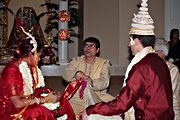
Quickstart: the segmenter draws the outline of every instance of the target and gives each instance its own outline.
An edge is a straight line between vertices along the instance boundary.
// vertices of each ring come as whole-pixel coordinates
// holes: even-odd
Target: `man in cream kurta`
[[[97,47],[90,46],[97,43],[90,40],[94,39],[93,40],[95,39],[91,37],[87,39],[91,41],[86,41],[83,43],[84,47],[84,55],[80,56],[82,57],[77,57],[73,58],[71,62],[68,65],[63,74],[63,78],[68,82],[70,82],[77,79],[75,76],[78,72],[81,72],[87,76],[93,81],[91,82],[86,82],[88,83],[87,86],[84,91],[84,96],[82,100],[79,96],[79,92],[81,88],[81,86],[79,89],[75,94],[70,100],[70,102],[76,114],[80,113],[81,112],[88,106],[96,103],[97,102],[104,101],[106,102],[112,100],[113,98],[111,95],[107,94],[107,89],[109,85],[110,73],[109,71],[110,67],[109,61],[107,60],[96,56],[96,51],[99,50],[98,45],[95,46]],[[90,63],[89,63],[85,60],[89,58],[93,58],[92,62]],[[90,54],[91,52],[91,56]]]
[[[175,120],[180,120],[180,82],[179,84],[180,80],[180,76],[179,72],[178,67],[171,63],[167,61],[166,60],[166,64],[167,64],[170,71],[172,85],[173,93],[173,108],[175,115]]]

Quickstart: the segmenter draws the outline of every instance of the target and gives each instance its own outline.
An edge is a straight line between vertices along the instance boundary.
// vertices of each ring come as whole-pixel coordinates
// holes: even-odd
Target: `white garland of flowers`
[[[27,62],[23,61],[22,61],[19,66],[19,69],[22,75],[23,79],[23,89],[24,95],[29,95],[33,94],[33,85],[32,81],[33,81],[31,73],[29,68],[27,64]],[[40,69],[38,68],[37,67],[38,75],[38,83],[36,87],[37,88],[46,86],[45,85],[44,78]],[[54,110],[58,108],[56,107],[59,107],[60,103],[59,105],[59,102],[55,103],[47,103],[41,104],[50,110]],[[67,115],[66,114],[64,115],[57,119],[60,120],[65,120],[67,119]],[[42,96],[47,96],[48,94],[43,93]]]
[[[28,95],[33,94],[33,89],[32,76],[29,68],[27,64],[27,62],[23,61],[22,61],[19,66],[19,69],[22,75],[23,79],[23,85],[24,85],[23,87],[24,91],[24,95]],[[40,69],[39,68],[37,69],[38,73],[38,83],[36,87],[36,88],[43,87],[45,86],[44,79],[44,77],[43,77]]]

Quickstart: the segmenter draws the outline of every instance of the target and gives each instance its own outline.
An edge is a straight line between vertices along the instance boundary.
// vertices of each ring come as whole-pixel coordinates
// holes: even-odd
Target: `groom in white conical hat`
[[[171,81],[169,70],[164,60],[159,57],[154,51],[152,47],[154,43],[155,37],[154,31],[153,20],[148,12],[147,3],[148,0],[142,0],[140,10],[137,15],[134,15],[133,22],[131,25],[132,27],[130,30],[130,40],[129,45],[134,56],[131,62],[128,66],[125,76],[125,82],[124,86],[117,97],[113,100],[107,103],[103,102],[98,103],[92,106],[89,106],[83,113],[83,117],[86,113],[87,117],[91,114],[100,114],[106,116],[121,115],[128,111],[132,106],[134,109],[134,115],[136,120],[173,120],[174,118],[172,94],[172,90]]]

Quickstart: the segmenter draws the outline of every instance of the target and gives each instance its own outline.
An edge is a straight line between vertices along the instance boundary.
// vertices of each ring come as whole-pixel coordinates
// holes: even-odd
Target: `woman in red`
[[[70,94],[67,95],[68,91],[64,92],[67,94],[63,94],[63,96],[58,92],[56,92],[50,89],[45,88],[44,78],[43,77],[41,71],[37,66],[38,58],[37,47],[37,43],[34,37],[30,34],[24,31],[23,27],[22,29],[23,31],[28,37],[22,41],[22,42],[17,53],[18,53],[19,58],[9,63],[4,69],[1,75],[0,86],[0,119],[3,120],[22,119],[27,120],[25,119],[32,120],[30,119],[47,120],[55,120],[62,115],[65,115],[61,118],[67,119],[71,119],[75,118],[75,116],[70,105],[66,99]],[[59,108],[58,110],[59,106],[61,106],[60,109]]]

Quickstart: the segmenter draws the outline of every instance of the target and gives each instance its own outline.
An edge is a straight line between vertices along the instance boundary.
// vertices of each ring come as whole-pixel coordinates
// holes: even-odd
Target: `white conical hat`
[[[132,19],[133,23],[131,24],[131,28],[129,34],[145,35],[155,35],[154,32],[154,28],[153,24],[154,22],[150,15],[149,16],[147,5],[148,7],[147,1],[149,0],[142,0],[141,7],[138,9],[140,10],[137,15],[135,14],[134,13],[134,18]]]

